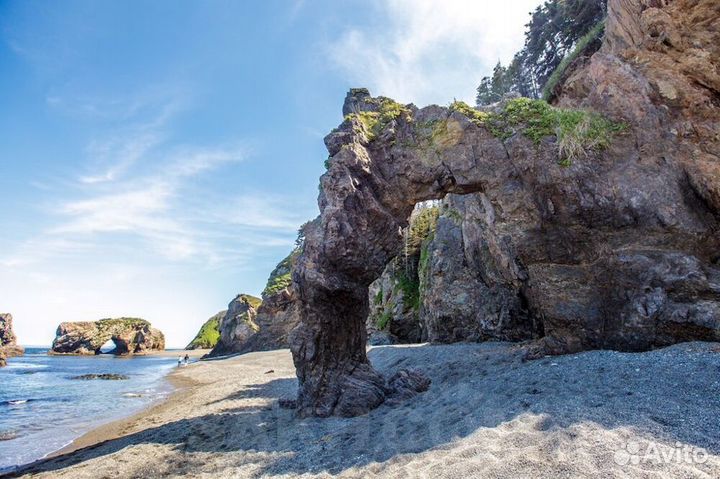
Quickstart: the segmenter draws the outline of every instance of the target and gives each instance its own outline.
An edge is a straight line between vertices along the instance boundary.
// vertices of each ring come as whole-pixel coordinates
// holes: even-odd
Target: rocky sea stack
[[[113,319],[103,319],[92,322],[64,322],[59,325],[50,353],[51,354],[94,355],[101,354],[101,349],[108,341],[112,341],[116,347],[107,354],[122,355],[139,355],[154,351],[165,350],[165,340],[162,332],[152,327],[148,321],[137,318],[117,318]]]
[[[13,318],[11,314],[7,313],[0,313],[0,367],[5,366],[7,358],[24,354],[24,348],[18,345],[16,336],[13,329]]]

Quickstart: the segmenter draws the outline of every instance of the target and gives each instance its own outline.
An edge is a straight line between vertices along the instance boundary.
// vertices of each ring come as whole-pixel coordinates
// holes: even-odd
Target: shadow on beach
[[[175,421],[40,462],[14,474],[55,471],[142,444],[168,445],[182,457],[182,464],[166,464],[168,474],[204,469],[209,453],[222,456],[225,467],[255,466],[252,476],[313,473],[340,473],[349,469],[387,462],[397,456],[449,449],[453,443],[476,433],[481,446],[502,437],[503,431],[515,428],[521,437],[531,438],[551,433],[570,443],[587,429],[609,431],[629,428],[638,435],[673,444],[677,441],[706,449],[712,455],[720,453],[720,386],[717,379],[720,368],[720,356],[709,344],[691,343],[645,353],[591,352],[525,362],[517,347],[503,343],[486,343],[478,345],[383,347],[371,350],[372,363],[382,372],[404,367],[422,368],[434,381],[429,391],[397,407],[384,406],[357,418],[298,419],[292,410],[280,409],[276,398],[290,396],[296,387],[295,378],[272,379],[245,387],[224,398],[206,403],[220,408],[214,413]],[[254,400],[252,405],[232,405],[247,399]],[[505,446],[522,447],[522,443]]]

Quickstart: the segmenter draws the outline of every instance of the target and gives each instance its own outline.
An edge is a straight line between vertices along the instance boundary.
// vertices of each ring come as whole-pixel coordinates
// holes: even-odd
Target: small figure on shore
[[[181,356],[179,356],[178,359],[178,367],[181,367],[182,366],[182,362],[183,360]]]
[[[186,366],[189,362],[189,358],[190,359],[188,354],[187,353],[184,357],[184,363]]]

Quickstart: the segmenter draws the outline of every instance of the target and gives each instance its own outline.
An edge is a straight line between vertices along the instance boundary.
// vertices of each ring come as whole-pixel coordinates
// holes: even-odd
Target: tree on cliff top
[[[522,50],[516,54],[509,66],[505,67],[498,63],[494,69],[492,77],[483,77],[477,91],[477,105],[485,105],[498,101],[507,92],[516,92],[523,96],[534,98],[538,98],[548,80],[566,57],[570,54],[581,39],[602,21],[606,14],[607,0],[547,0],[532,13],[530,22],[526,25],[525,44]]]

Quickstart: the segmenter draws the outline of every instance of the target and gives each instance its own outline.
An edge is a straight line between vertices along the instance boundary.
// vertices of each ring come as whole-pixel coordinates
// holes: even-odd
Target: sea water
[[[153,402],[166,396],[172,389],[163,377],[177,364],[177,359],[157,356],[122,358],[107,355],[91,356],[47,356],[48,348],[27,348],[25,356],[9,359],[6,368],[0,368],[0,473],[41,458],[67,445],[84,433],[102,424],[133,414]],[[104,373],[127,375],[127,380],[79,380],[70,378],[81,375]]]

